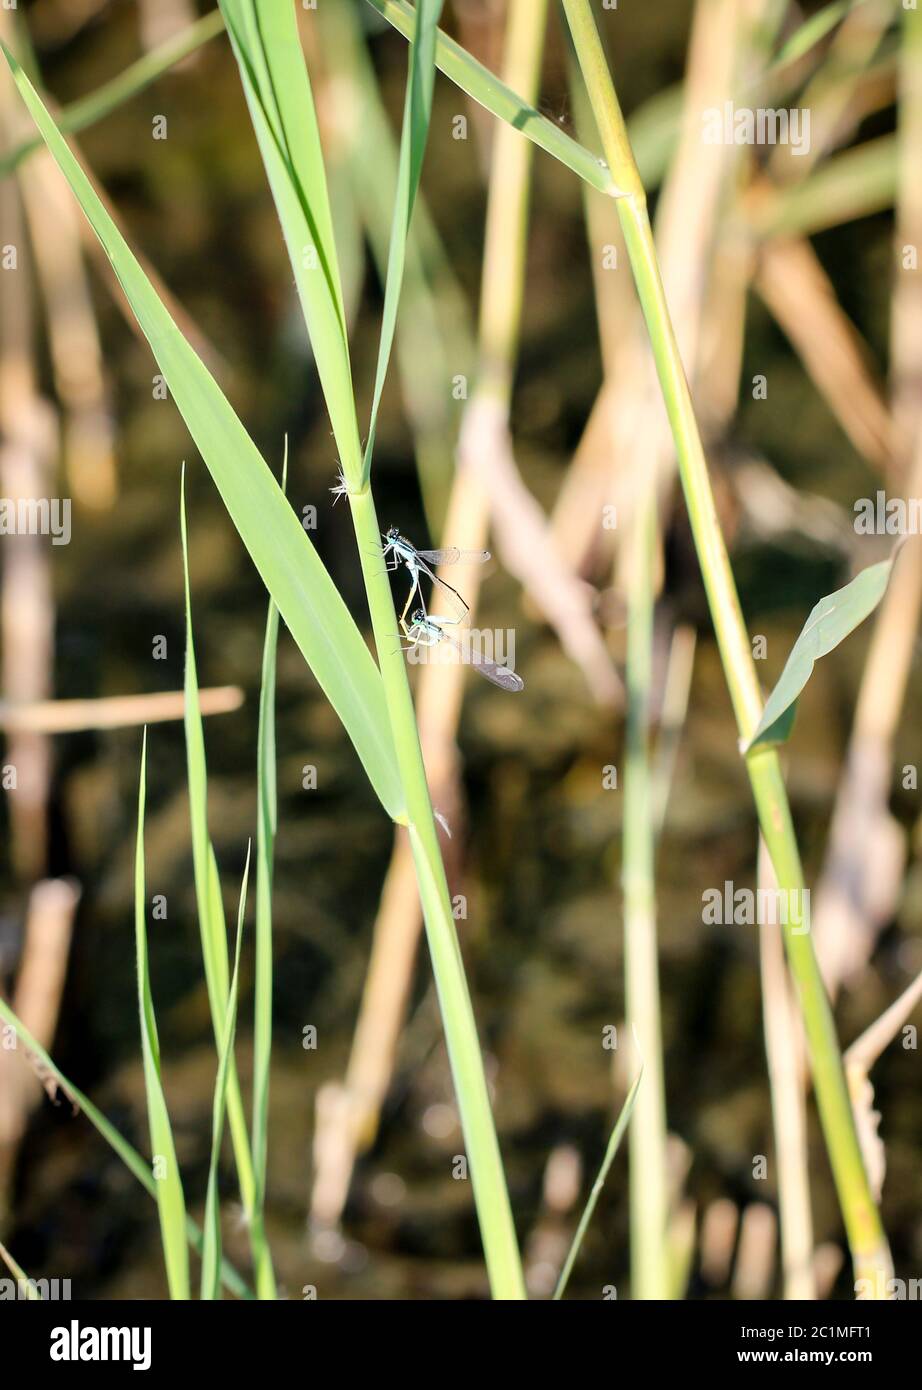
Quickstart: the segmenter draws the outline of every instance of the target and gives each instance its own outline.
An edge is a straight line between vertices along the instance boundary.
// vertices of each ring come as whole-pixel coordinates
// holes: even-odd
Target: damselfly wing
[[[439,615],[429,616],[423,609],[416,609],[409,625],[401,618],[401,625],[411,647],[432,647],[438,644],[447,644],[454,649],[460,662],[472,665],[486,679],[500,688],[514,693],[524,689],[524,681],[517,673],[476,651],[467,658],[459,642],[443,630],[440,624],[455,622],[450,617]]]
[[[463,563],[483,563],[491,558],[488,550],[462,550],[457,547],[419,550],[393,526],[384,535],[383,555],[388,569],[394,570],[401,564],[405,565],[413,581],[401,617],[405,618],[413,599],[418,596],[420,602],[425,604],[421,587],[421,577],[427,577],[456,618],[463,618],[469,611],[469,607],[460,592],[438,575],[433,567]]]

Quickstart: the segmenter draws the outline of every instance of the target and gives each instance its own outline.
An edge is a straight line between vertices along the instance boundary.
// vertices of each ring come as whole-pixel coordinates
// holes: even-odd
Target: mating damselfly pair
[[[483,563],[490,559],[490,552],[485,550],[461,550],[455,547],[439,549],[418,549],[393,526],[383,535],[383,556],[387,570],[393,573],[403,564],[413,581],[398,622],[407,641],[406,650],[433,647],[441,643],[449,643],[463,660],[464,654],[459,643],[445,631],[445,626],[460,626],[469,612],[469,606],[458,591],[436,573],[435,567],[463,563]],[[523,689],[524,682],[515,672],[482,655],[475,655],[471,661],[477,671],[492,683],[503,689],[515,692]],[[424,577],[431,581],[439,597],[440,605],[451,609],[447,614],[428,613],[423,597],[421,584]],[[419,606],[407,617],[414,596],[418,597]]]

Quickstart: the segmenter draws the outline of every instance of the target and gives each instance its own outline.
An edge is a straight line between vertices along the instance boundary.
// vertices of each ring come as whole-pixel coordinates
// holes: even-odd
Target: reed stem
[[[681,481],[726,678],[742,743],[748,742],[760,718],[762,702],[750,644],[717,514],[700,435],[660,276],[644,191],[589,0],[562,0],[615,186],[625,191],[617,206],[675,445]],[[797,926],[789,911],[784,928],[786,949],[804,1020],[819,1111],[857,1278],[873,1278],[875,1288],[883,1288],[890,1271],[889,1251],[859,1145],[830,1004],[824,988],[810,935]],[[745,757],[761,828],[780,887],[788,901],[803,900],[803,874],[778,754],[773,748],[758,747]]]
[[[522,1266],[493,1118],[473,1011],[464,970],[434,818],[390,584],[381,557],[381,534],[370,487],[348,493],[400,776],[405,795],[406,812],[431,958],[465,1141],[474,1195],[493,1297],[516,1301],[526,1297]]]

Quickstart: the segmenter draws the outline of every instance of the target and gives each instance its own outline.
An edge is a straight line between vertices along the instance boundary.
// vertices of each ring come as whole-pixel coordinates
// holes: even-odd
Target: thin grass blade
[[[138,992],[144,1074],[149,1126],[161,1235],[171,1300],[189,1300],[190,1293],[185,1200],[161,1078],[159,1042],[150,985],[145,910],[144,827],[146,792],[147,733],[144,729],[139,785],[135,869],[135,924]]]
[[[786,41],[780,50],[774,62],[776,67],[796,61],[822,40],[855,6],[857,0],[834,0],[800,25]]]
[[[273,978],[272,901],[275,838],[277,827],[276,732],[275,716],[278,610],[270,599],[267,617],[263,653],[257,741],[257,793],[258,799],[256,867],[255,981],[252,1144],[255,1186],[251,1234],[255,1246],[265,1244],[264,1213],[268,1143],[268,1111],[272,1029]],[[283,491],[287,484],[288,442],[286,437],[282,477]],[[260,1298],[274,1296],[274,1290],[262,1285],[257,1277],[257,1293]]]
[[[187,519],[185,500],[185,464],[181,476],[180,505],[180,523],[184,581],[185,623],[184,722],[194,876],[204,967],[212,1020],[217,1036],[221,1033],[228,991],[228,970],[226,926],[216,866],[212,866],[213,851],[209,837],[207,813],[207,770],[192,624]]]
[[[203,1301],[212,1301],[220,1297],[220,1264],[222,1247],[220,1224],[220,1207],[218,1189],[218,1171],[223,1130],[228,1079],[236,1028],[240,955],[250,862],[250,847],[248,847],[239,900],[233,974],[225,1012],[224,1031],[214,1091],[212,1121],[212,1140],[203,1231],[203,1245],[200,1296]]]
[[[371,412],[363,464],[363,485],[369,480],[375,440],[378,414],[396,329],[396,322],[407,252],[407,240],[427,142],[431,115],[435,70],[435,46],[443,0],[420,0],[416,7],[414,39],[411,43],[399,159],[397,185],[389,247],[381,331]]]
[[[6,1022],[35,1061],[44,1078],[51,1076],[72,1106],[82,1112],[132,1175],[153,1199],[157,1199],[157,1183],[147,1162],[85,1094],[66,1077],[48,1053],[34,1037],[0,995],[0,1018]],[[241,1299],[253,1301],[254,1296],[252,1291],[225,1257],[221,1265],[223,1282],[228,1291]],[[203,1247],[202,1231],[194,1220],[186,1216],[186,1238],[199,1255]]]
[[[609,1140],[603,1160],[579,1223],[553,1295],[554,1300],[561,1300],[610,1168],[619,1148],[631,1116],[643,1073],[642,1066],[628,1093]]]
[[[607,163],[594,155],[528,103],[522,100],[487,68],[442,31],[437,33],[435,65],[460,88],[492,114],[511,125],[602,193],[620,197],[622,192],[614,182]],[[406,39],[412,39],[415,9],[404,0],[367,0]]]
[[[201,947],[214,1034],[219,1057],[224,1039],[229,982],[226,924],[218,866],[208,827],[208,790],[203,721],[201,713],[191,612],[191,593],[187,520],[185,502],[185,471],[183,467],[180,497],[180,524],[183,560],[186,641],[184,719],[194,878]],[[270,1297],[274,1297],[275,1287],[270,1253],[264,1241],[256,1236],[252,1223],[256,1192],[253,1160],[236,1063],[231,1055],[226,1088],[228,1118],[239,1181],[241,1200],[249,1227],[257,1284]]]

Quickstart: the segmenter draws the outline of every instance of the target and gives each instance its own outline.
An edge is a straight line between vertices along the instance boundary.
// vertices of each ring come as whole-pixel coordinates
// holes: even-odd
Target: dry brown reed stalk
[[[894,1003],[859,1036],[848,1048],[845,1055],[846,1067],[866,1073],[904,1026],[922,998],[922,972],[920,972]]]
[[[874,1188],[879,1198],[886,1170],[886,1153],[879,1131],[881,1116],[873,1107],[874,1091],[869,1072],[882,1053],[894,1040],[922,998],[922,972],[920,972],[898,999],[851,1044],[844,1056],[845,1069],[865,1159]]]
[[[16,266],[4,271],[3,293],[0,297],[0,492],[12,504],[51,496],[56,434],[51,410],[39,394],[35,368],[35,348],[28,252],[19,186],[15,180],[0,180],[0,221],[3,245],[15,247]],[[40,534],[18,534],[6,537],[2,552],[0,611],[0,680],[5,698],[18,704],[43,700],[51,693],[54,613],[50,574],[50,539]],[[11,858],[15,875],[28,883],[46,870],[47,805],[51,771],[51,750],[45,736],[25,731],[8,740],[4,762],[15,770],[15,787],[10,787],[7,799],[10,820]],[[23,136],[23,118],[9,84],[3,84],[0,94],[0,134],[11,147]],[[14,44],[14,14],[0,9],[0,38]]]
[[[640,885],[641,864],[651,865],[653,826],[651,821],[649,854],[642,829],[631,816],[646,804],[645,725],[651,711],[629,705],[628,748],[625,776],[624,921],[626,985],[629,1017],[644,1062],[644,1079],[636,1100],[630,1131],[632,1296],[642,1298],[668,1298],[686,1278],[695,1213],[669,1194],[666,1124],[658,994],[656,933],[652,883]],[[695,7],[689,49],[678,145],[662,191],[657,213],[657,246],[686,372],[694,379],[704,301],[719,210],[732,160],[723,151],[704,146],[700,136],[700,112],[706,105],[718,105],[733,88],[742,20],[737,0],[720,0]],[[637,586],[657,583],[647,548],[656,548],[655,499],[673,488],[675,451],[641,318],[636,309],[629,330],[622,321],[616,326],[631,352],[611,347],[614,357],[610,487],[620,486],[619,530],[626,524],[629,542],[619,545],[616,560],[619,590],[625,593],[640,634],[653,596]],[[597,304],[602,324],[619,300],[607,294]],[[642,683],[650,679],[637,671],[633,675],[634,702],[642,697]],[[633,630],[629,622],[629,680]],[[614,329],[609,325],[608,343],[616,342]],[[638,786],[636,805],[630,788]]]
[[[679,746],[685,726],[691,687],[697,638],[694,628],[681,623],[672,632],[658,717],[658,732],[653,753],[651,776],[651,816],[655,839],[659,839],[664,826],[678,755]]]
[[[686,1184],[692,1168],[694,1153],[690,1146],[678,1134],[670,1133],[667,1137],[666,1151],[667,1185],[670,1216],[667,1231],[667,1244],[673,1284],[672,1297],[683,1297],[691,1266],[697,1222],[697,1203],[685,1195]]]
[[[727,146],[707,146],[701,140],[701,110],[720,106],[735,90],[751,21],[741,0],[721,0],[695,7],[689,44],[678,143],[662,188],[656,214],[656,244],[665,289],[685,370],[694,390],[699,366],[704,309],[716,242],[720,210],[726,197],[740,152]],[[630,371],[622,371],[615,383],[619,449],[618,472],[626,478],[642,480],[653,475],[662,503],[675,486],[675,450],[640,312],[635,309]],[[620,588],[624,587],[628,555],[623,547],[619,553]],[[627,521],[637,499],[627,499]]]
[[[764,1301],[770,1296],[774,1279],[777,1239],[777,1218],[771,1206],[763,1202],[752,1202],[743,1209],[740,1223],[739,1238],[731,1287],[732,1297],[739,1300]]]
[[[839,1244],[832,1242],[824,1242],[817,1246],[814,1253],[813,1270],[817,1300],[828,1300],[831,1296],[837,1279],[845,1261],[843,1250]]]
[[[729,1283],[739,1228],[739,1208],[730,1198],[720,1197],[708,1204],[703,1213],[699,1243],[699,1264],[701,1275],[712,1289],[722,1289]]]
[[[524,1258],[526,1283],[530,1297],[545,1298],[553,1293],[571,1245],[573,1224],[571,1216],[580,1195],[583,1179],[583,1164],[579,1150],[570,1144],[558,1144],[551,1151],[546,1162],[542,1185],[541,1203],[530,1234],[524,1246]]]
[[[139,0],[138,11],[139,32],[143,48],[147,51],[154,49],[191,25],[197,17],[197,10],[192,0]],[[184,62],[194,62],[195,55],[191,55]]]
[[[875,467],[884,471],[893,453],[891,417],[868,347],[840,305],[835,291],[810,244],[804,240],[770,239],[760,248],[754,286],[793,345],[806,370],[858,452]]]
[[[867,113],[867,97],[864,101],[857,99],[868,68],[875,56],[882,38],[893,21],[893,0],[866,0],[846,15],[836,30],[820,67],[797,98],[799,106],[810,111],[811,122],[809,147],[794,156],[791,145],[775,145],[770,162],[771,176],[783,183],[805,180],[820,160],[835,146],[847,140]],[[881,95],[889,103],[889,93],[885,88]]]
[[[627,267],[626,251],[614,200],[583,184],[582,191],[602,363],[603,378],[580,439],[555,500],[551,517],[551,533],[557,549],[568,556],[575,571],[587,576],[601,574],[610,567],[616,532],[598,524],[606,506],[614,507],[614,517],[620,516],[625,504],[621,493],[630,489],[631,481],[619,464],[621,454],[617,433],[620,417],[617,385],[636,364],[635,344],[627,326],[637,321],[636,297]],[[571,60],[570,86],[574,102],[578,135],[583,143],[592,145],[595,138],[591,112],[582,82]]]
[[[74,917],[80,897],[80,887],[71,879],[51,879],[38,882],[31,891],[23,938],[20,963],[12,999],[14,1010],[31,1034],[46,1050],[52,1046],[62,996]],[[40,1097],[42,1089],[34,1069],[20,1047],[0,1047],[0,1230],[6,1220],[17,1152],[31,1111]]]
[[[919,151],[922,146],[922,25],[916,12],[906,11],[903,17],[904,29],[898,79],[898,145],[896,223],[893,252],[895,271],[891,309],[890,374],[890,395],[896,445],[900,452],[892,459],[893,484],[907,486],[917,438],[922,425],[922,276],[906,259],[914,253],[917,260],[922,239],[922,181],[918,176]]]
[[[556,546],[545,514],[524,483],[516,465],[508,421],[508,409],[494,388],[476,389],[464,414],[458,452],[459,467],[472,473],[489,502],[490,517],[496,548],[506,568],[518,579],[545,620],[554,628],[564,651],[580,669],[596,702],[614,708],[622,702],[622,686],[594,617],[595,591],[575,574]]]
[[[146,695],[101,697],[93,699],[53,700],[21,705],[0,701],[0,730],[52,734],[131,727],[182,719],[184,712],[184,691],[175,691]],[[202,715],[213,715],[232,712],[241,707],[244,699],[243,692],[238,686],[203,688],[199,692]]]
[[[144,273],[181,332],[205,364],[226,390],[233,385],[234,373],[229,362],[206,335],[189,312],[172,293],[141,249],[135,246],[133,252]],[[146,341],[110,262],[88,222],[81,217],[80,230],[88,259],[96,266],[127,326],[138,340],[146,346]],[[84,169],[86,176],[107,213],[123,236],[124,230],[122,218],[95,177],[90,166],[85,160],[76,137],[70,134],[68,143]],[[53,103],[48,107],[54,115]]]
[[[804,367],[858,451],[876,467],[886,468],[897,444],[891,436],[892,423],[868,348],[839,304],[834,290],[811,245],[806,240],[781,236],[767,239],[760,245],[753,284],[803,361]],[[764,176],[757,177],[750,192],[756,198],[769,195],[763,185],[806,185],[820,160],[851,138],[866,113],[866,103],[859,99],[862,81],[893,16],[890,0],[873,0],[854,9],[840,24],[819,69],[798,98],[799,105],[811,115],[810,141],[794,158],[790,145],[776,145]],[[892,96],[889,86],[880,96],[888,105]]]
[[[47,151],[37,151],[17,170],[35,259],[35,269],[43,299],[56,396],[62,410],[64,463],[70,491],[79,503],[98,510],[111,506],[117,493],[112,416],[102,362],[101,347],[81,249],[80,220],[68,190]]]
[[[744,351],[747,302],[754,265],[753,243],[747,229],[732,218],[724,218],[713,254],[711,272],[702,313],[698,392],[704,428],[713,439],[719,440],[726,434],[739,403],[740,382]],[[737,190],[745,172],[740,168],[737,172]]]
[[[622,473],[612,466],[612,442],[617,426],[615,410],[616,398],[613,380],[606,375],[591,408],[583,431],[565,474],[551,513],[551,536],[558,551],[567,555],[576,573],[588,577],[604,573],[610,566],[613,543],[611,532],[598,524],[606,506],[613,506],[617,517],[621,506],[619,488],[624,482]],[[623,286],[627,277],[613,277]],[[615,244],[602,241],[594,245]]]

